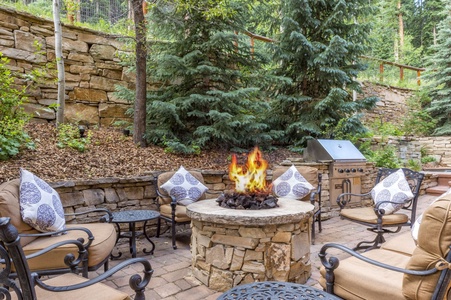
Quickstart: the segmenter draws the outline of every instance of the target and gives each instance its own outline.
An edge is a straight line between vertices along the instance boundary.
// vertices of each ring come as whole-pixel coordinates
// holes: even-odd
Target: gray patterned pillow
[[[65,222],[63,206],[57,192],[44,181],[30,172],[24,169],[20,169],[20,184],[19,188],[20,196],[19,202],[20,206],[21,214],[23,221],[41,232],[47,232],[63,230],[65,229]]]
[[[165,183],[160,187],[164,190],[181,205],[187,205],[195,202],[209,189],[205,186],[190,173],[182,166],[181,166],[177,172]]]
[[[275,195],[281,198],[288,198],[297,200],[301,199],[310,193],[314,188],[298,171],[296,167],[293,165],[280,176],[273,181],[273,191]]]
[[[376,205],[377,203],[384,201],[390,201],[396,203],[384,203],[379,206],[379,208],[384,210],[386,214],[392,214],[401,209],[405,203],[407,201],[413,198],[414,196],[401,168],[399,170],[391,174],[385,178],[374,187],[371,191],[371,195]]]

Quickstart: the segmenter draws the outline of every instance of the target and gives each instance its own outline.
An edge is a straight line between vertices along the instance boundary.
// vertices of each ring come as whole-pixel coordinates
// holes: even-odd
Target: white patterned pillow
[[[23,221],[40,232],[47,232],[63,230],[65,229],[65,220],[63,207],[58,193],[44,181],[25,169],[20,169],[20,183],[19,190],[20,194],[19,201],[20,208]]]
[[[311,192],[314,188],[298,171],[294,165],[293,165],[280,176],[273,181],[273,191],[275,195],[281,198],[287,198],[291,199],[300,200]]]
[[[182,166],[181,166],[177,172],[167,181],[160,187],[164,190],[181,205],[187,205],[195,202],[209,189],[205,186],[190,173]]]
[[[371,195],[376,205],[377,203],[384,201],[390,201],[396,203],[384,203],[379,206],[379,208],[384,210],[385,214],[392,214],[401,209],[407,201],[413,198],[414,196],[401,168],[399,170],[391,174],[385,178],[374,187],[371,191]]]
[[[423,214],[419,215],[416,220],[412,226],[411,231],[412,238],[414,239],[416,245],[417,243],[419,230],[422,220]],[[438,197],[433,201],[428,205],[431,205],[438,200],[450,194],[451,194],[451,189],[450,187],[447,191]]]

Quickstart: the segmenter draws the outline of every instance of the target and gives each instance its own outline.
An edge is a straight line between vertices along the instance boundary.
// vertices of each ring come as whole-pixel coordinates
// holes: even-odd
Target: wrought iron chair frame
[[[444,261],[442,264],[443,268],[438,269],[436,265],[433,269],[423,270],[411,270],[388,265],[366,257],[355,251],[343,245],[332,243],[327,244],[323,245],[318,255],[319,255],[322,264],[325,268],[326,272],[325,276],[326,282],[326,292],[334,295],[334,284],[335,278],[334,271],[339,265],[339,258],[332,256],[327,260],[327,250],[330,248],[334,248],[339,249],[365,262],[391,271],[420,276],[425,276],[440,272],[440,276],[431,299],[431,300],[446,299],[448,290],[448,286],[451,282],[451,270]],[[445,259],[449,266],[451,263],[451,251],[448,251]],[[449,247],[451,250],[451,245]]]
[[[3,243],[0,246],[0,261],[4,266],[0,272],[0,295],[9,299],[11,292],[16,293],[18,299],[29,299],[33,300],[37,299],[35,288],[37,286],[47,291],[56,292],[72,291],[96,284],[105,279],[129,265],[139,263],[143,265],[143,272],[142,276],[137,274],[131,276],[129,282],[130,286],[136,293],[135,300],[145,300],[144,290],[150,281],[153,271],[149,262],[143,258],[136,258],[127,260],[110,269],[97,277],[93,278],[81,283],[65,286],[51,286],[42,281],[39,274],[35,272],[32,273],[28,267],[27,258],[24,254],[20,241],[20,237],[16,228],[10,222],[10,217],[2,217],[0,220],[0,239]],[[81,263],[87,254],[87,252],[82,242],[75,240],[66,240],[68,241],[59,242],[36,253],[32,256],[38,256],[48,252],[55,248],[70,244],[75,245],[78,249],[78,256],[69,253],[65,258],[65,262],[74,273],[77,269],[77,265]],[[11,267],[13,263],[16,271],[12,277]],[[20,286],[18,286],[14,277],[18,279]]]
[[[81,273],[83,277],[88,278],[88,271],[95,271],[103,265],[104,267],[104,271],[107,271],[109,267],[109,261],[110,255],[108,255],[98,264],[94,266],[88,267],[88,257],[89,256],[85,255],[82,260],[81,265],[77,265],[75,270],[67,269],[63,269],[41,270],[33,271],[40,275],[54,275],[66,273],[70,272]],[[83,225],[81,222],[80,227],[69,228],[56,232],[52,232],[29,234],[20,234],[21,237],[50,237],[56,235],[63,234],[68,231],[77,231],[84,232],[88,236],[88,240],[86,241],[82,238],[78,239],[79,242],[81,242],[85,250],[88,251],[90,246],[95,238],[94,234],[90,230],[81,226]],[[74,216],[78,216],[87,214],[92,213],[100,213],[104,214],[99,220],[99,222],[106,223],[110,223],[112,219],[112,214],[109,210],[102,208],[97,208],[91,210],[82,212],[66,214],[64,215],[65,217]],[[28,260],[29,259],[40,256],[35,253],[27,256]],[[10,275],[14,277],[14,274]]]
[[[377,222],[375,223],[365,222],[340,215],[341,218],[369,227],[366,229],[377,234],[373,241],[363,241],[358,243],[353,249],[354,251],[359,250],[363,250],[367,251],[372,249],[379,248],[381,244],[385,242],[384,233],[396,233],[400,231],[403,226],[412,226],[416,219],[417,202],[420,192],[421,184],[424,178],[424,174],[419,172],[414,171],[407,168],[400,168],[402,169],[412,191],[414,197],[405,203],[402,209],[405,210],[410,211],[410,217],[408,221],[404,223],[390,224],[383,224],[384,211],[378,208],[384,203],[393,203],[395,202],[386,201],[380,202],[376,205],[372,206],[377,217]],[[368,197],[371,195],[371,191],[363,194],[343,193],[338,196],[336,201],[340,208],[340,210],[344,209],[352,200],[352,196],[363,197]],[[375,185],[377,184],[386,177],[398,170],[399,169],[379,168],[376,178]]]

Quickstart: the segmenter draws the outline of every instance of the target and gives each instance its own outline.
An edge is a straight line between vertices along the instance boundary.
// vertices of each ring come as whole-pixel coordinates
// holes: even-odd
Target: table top
[[[310,286],[294,283],[284,282],[267,281],[263,282],[256,282],[237,286],[227,291],[216,299],[219,300],[241,299],[252,300],[299,300],[306,299],[304,300],[313,299],[336,300],[341,299],[341,298]]]
[[[135,222],[146,221],[158,218],[160,215],[160,213],[156,211],[150,210],[124,210],[126,211],[122,211],[114,212],[112,213],[113,217],[112,222],[115,223],[124,223]]]

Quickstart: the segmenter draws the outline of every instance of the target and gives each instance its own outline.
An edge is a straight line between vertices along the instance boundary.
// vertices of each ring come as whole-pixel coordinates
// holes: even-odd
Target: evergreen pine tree
[[[245,35],[235,34],[243,30],[246,19],[246,12],[240,1],[232,2],[228,8],[226,17],[220,13],[209,13],[215,4],[208,0],[190,1],[178,0],[179,6],[173,1],[161,0],[155,4],[151,12],[149,27],[153,36],[152,44],[149,50],[148,71],[151,82],[160,82],[159,87],[148,93],[148,121],[147,139],[153,143],[163,145],[170,151],[185,153],[193,153],[209,146],[220,148],[247,147],[270,142],[271,138],[267,125],[262,121],[268,106],[260,87],[265,84],[266,79],[259,75],[257,71],[264,61],[260,54],[250,52],[249,41]]]
[[[291,78],[292,82],[279,88],[273,96],[271,115],[267,116],[272,128],[282,131],[281,142],[301,146],[308,136],[319,137],[324,136],[324,132],[329,129],[333,130],[341,119],[348,120],[341,126],[349,133],[362,132],[366,129],[359,120],[359,111],[373,107],[378,98],[371,97],[353,102],[353,91],[360,92],[360,85],[355,79],[359,71],[363,70],[364,66],[360,61],[359,56],[366,54],[368,35],[370,28],[364,24],[359,24],[359,20],[371,11],[367,0],[344,1],[326,0],[321,1],[307,0],[283,0],[281,10],[282,17],[281,32],[279,38],[280,43],[275,46],[274,61],[278,63],[276,74]]]
[[[439,26],[438,38],[437,45],[433,48],[435,52],[430,58],[428,68],[429,73],[426,75],[426,79],[432,81],[428,87],[431,90],[430,95],[432,101],[428,111],[437,121],[437,127],[434,132],[435,135],[451,135],[451,50],[451,5],[447,5],[448,17],[442,21]]]

